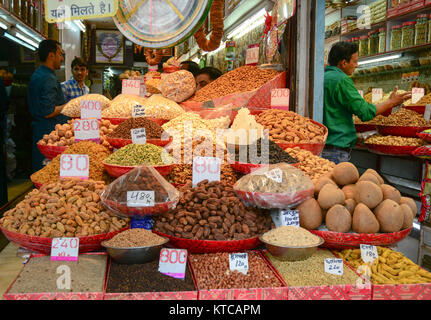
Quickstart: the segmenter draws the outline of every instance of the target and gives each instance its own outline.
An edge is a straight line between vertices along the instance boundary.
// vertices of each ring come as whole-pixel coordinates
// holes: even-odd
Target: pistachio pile
[[[146,143],[148,144],[130,144],[118,150],[109,156],[105,161],[105,163],[115,165],[126,166],[149,165],[160,165],[171,164],[173,159],[163,148],[152,144]]]

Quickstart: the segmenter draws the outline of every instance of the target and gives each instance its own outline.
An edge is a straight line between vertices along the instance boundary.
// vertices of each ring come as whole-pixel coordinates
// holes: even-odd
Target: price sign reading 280
[[[75,141],[87,140],[91,140],[96,142],[100,142],[100,129],[98,120],[94,119],[82,120],[78,120],[78,119],[73,122],[74,129]]]
[[[79,178],[85,180],[89,179],[89,156],[85,154],[63,154],[60,158],[60,179],[65,178]]]
[[[220,177],[221,159],[213,157],[193,157],[193,171],[192,180],[194,187],[200,182],[204,180],[208,180],[209,182],[214,181],[220,181]]]

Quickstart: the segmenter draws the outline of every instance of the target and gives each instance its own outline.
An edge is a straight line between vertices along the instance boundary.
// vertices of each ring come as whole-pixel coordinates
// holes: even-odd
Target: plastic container
[[[391,35],[390,50],[396,50],[401,48],[402,32],[402,25],[396,25],[391,28]]]
[[[385,52],[386,50],[386,32],[385,28],[381,28],[380,30],[379,28],[379,45],[378,52],[381,53]]]
[[[378,30],[374,30],[368,33],[369,38],[368,45],[368,55],[374,55],[378,53],[379,45],[379,32]]]
[[[369,38],[366,34],[365,36],[361,36],[359,39],[359,56],[367,56],[368,54],[368,46]]]
[[[403,23],[402,28],[402,36],[401,47],[404,48],[412,47],[414,45],[415,33],[415,29],[416,21],[409,21],[411,22],[407,22]]]
[[[428,15],[426,14],[419,14],[417,18],[415,28],[415,45],[421,45],[427,43],[428,39],[428,31],[429,33],[428,26]]]
[[[428,28],[427,43],[431,43],[431,14],[429,14],[428,19],[428,20],[427,24]]]

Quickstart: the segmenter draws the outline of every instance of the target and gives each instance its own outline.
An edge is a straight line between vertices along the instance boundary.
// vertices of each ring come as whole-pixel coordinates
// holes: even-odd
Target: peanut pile
[[[91,180],[84,181],[73,179],[66,179],[55,183],[51,183],[42,187],[39,191],[36,189],[26,195],[25,199],[18,204],[15,208],[5,212],[4,217],[0,219],[0,225],[10,231],[33,236],[50,237],[78,237],[87,236],[111,232],[120,230],[128,225],[128,219],[122,219],[117,217],[110,211],[104,208],[100,201],[100,194],[105,186],[104,182]]]
[[[422,127],[431,125],[424,119],[423,115],[413,110],[410,110],[402,107],[399,111],[386,117],[382,115],[378,115],[373,119],[367,122],[363,122],[356,116],[354,116],[354,123],[357,124],[382,125],[385,126],[411,126]]]
[[[428,144],[423,140],[419,138],[405,137],[386,135],[388,136],[378,135],[374,135],[366,139],[365,143],[368,144],[386,145],[397,146],[415,146],[419,147]]]

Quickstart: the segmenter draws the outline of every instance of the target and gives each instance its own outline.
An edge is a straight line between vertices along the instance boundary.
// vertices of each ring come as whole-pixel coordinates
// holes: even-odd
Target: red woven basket
[[[34,180],[33,175],[32,176],[31,174],[30,179],[33,183],[34,186],[38,189],[40,189],[43,185],[43,184],[38,182]]]
[[[57,156],[65,151],[67,147],[65,146],[52,146],[36,144],[39,150],[47,159],[51,160]]]
[[[430,143],[431,143],[431,133],[426,133],[421,132],[417,133],[417,136],[422,139]]]
[[[377,130],[376,125],[362,124],[355,124],[356,131],[359,133],[370,131],[372,131]]]
[[[249,239],[241,240],[215,241],[217,240],[197,240],[180,238],[164,234],[153,229],[153,232],[161,236],[169,238],[168,246],[176,248],[186,249],[190,253],[206,253],[229,252],[242,252],[248,250],[254,249],[262,243],[257,236]]]
[[[112,138],[106,137],[107,140],[111,146],[117,149],[119,149],[127,145],[132,144],[132,139],[126,139]],[[167,145],[173,141],[173,137],[171,136],[169,140],[153,139],[147,139],[146,142],[154,145],[163,147]]]
[[[239,190],[234,190],[237,197],[241,199],[245,203],[250,206],[255,206],[261,208],[267,209],[276,208],[287,208],[290,206],[296,205],[301,203],[307,199],[313,197],[314,193],[314,188],[297,193],[288,195],[277,193],[248,192]]]
[[[10,231],[0,226],[0,230],[1,230],[8,240],[18,245],[31,250],[43,253],[50,254],[51,250],[51,244],[52,238],[33,236],[18,233]],[[115,236],[117,234],[128,229],[130,227],[127,227],[120,230],[113,232],[108,233],[89,236],[79,237],[79,253],[89,252],[97,250],[101,248],[101,242],[108,240]]]
[[[139,166],[124,166],[108,164],[106,162],[102,162],[105,167],[105,169],[111,177],[116,178],[117,178]],[[153,168],[157,171],[163,176],[167,176],[171,172],[173,165],[160,165],[156,166],[150,166]]]
[[[349,233],[342,233],[329,231],[313,230],[309,230],[310,232],[323,238],[325,241],[322,247],[339,250],[359,248],[361,244],[365,244],[379,246],[387,246],[392,245],[402,240],[408,236],[413,228],[408,228],[398,232],[390,233],[367,234]]]
[[[378,127],[377,125],[377,130],[380,134],[385,135],[389,135],[407,137],[416,137],[418,133],[431,128],[430,126],[426,127],[404,126],[383,126],[379,125]]]
[[[101,200],[104,206],[122,216],[133,218],[141,218],[150,215],[155,215],[162,214],[176,207],[177,201],[172,201],[164,203],[158,204],[152,207],[127,207],[126,205],[113,201],[101,197]]]
[[[390,155],[405,156],[412,155],[410,154],[419,147],[416,146],[400,146],[384,145],[370,144],[366,144],[367,147],[369,151],[377,154]]]

